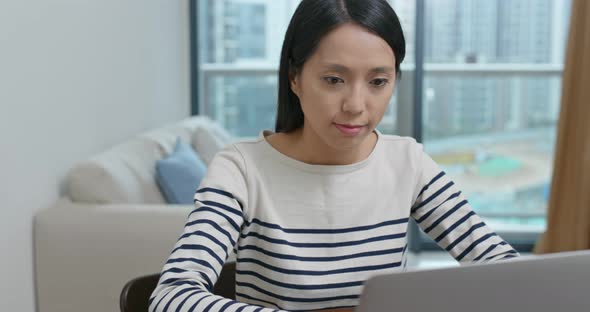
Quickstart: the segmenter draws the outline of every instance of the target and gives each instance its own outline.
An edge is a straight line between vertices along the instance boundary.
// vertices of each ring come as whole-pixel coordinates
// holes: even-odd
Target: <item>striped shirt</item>
[[[422,145],[410,138],[378,134],[378,140],[372,152],[365,160],[349,165],[328,166],[307,164],[288,157],[275,149],[263,138],[271,132],[264,131],[257,140],[233,144],[216,155],[195,195],[195,208],[190,214],[181,236],[164,266],[159,282],[150,299],[150,311],[269,311],[276,310],[303,311],[357,306],[364,281],[375,275],[401,271],[405,268],[408,222],[411,217],[438,244],[460,262],[488,261],[518,256],[517,252],[481,221],[453,182],[422,149]],[[216,296],[211,293],[223,265],[233,251],[236,256],[236,301]]]

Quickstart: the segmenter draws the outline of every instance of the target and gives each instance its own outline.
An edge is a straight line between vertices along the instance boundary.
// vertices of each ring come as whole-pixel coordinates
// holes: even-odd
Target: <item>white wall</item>
[[[189,115],[189,40],[188,0],[0,0],[0,277],[0,311],[14,311],[31,312],[35,310],[34,293],[32,223],[35,212],[49,206],[60,196],[60,185],[67,170],[76,163],[143,130],[178,120]]]

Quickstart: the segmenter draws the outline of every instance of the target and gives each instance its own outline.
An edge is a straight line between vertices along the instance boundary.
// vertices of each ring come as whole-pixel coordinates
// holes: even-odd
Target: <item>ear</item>
[[[299,96],[299,84],[297,82],[296,78],[290,81],[290,86],[292,91],[295,95]]]
[[[289,73],[289,78],[290,88],[295,95],[299,96],[300,90],[300,86],[298,82],[298,76],[295,70],[290,70]]]

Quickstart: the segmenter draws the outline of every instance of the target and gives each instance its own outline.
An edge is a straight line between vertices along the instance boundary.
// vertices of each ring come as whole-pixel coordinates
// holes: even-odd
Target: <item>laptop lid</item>
[[[373,277],[367,281],[361,295],[360,304],[355,310],[359,312],[407,311],[442,312],[472,311],[485,312],[503,312],[516,311],[521,312],[590,311],[590,250],[560,253],[537,256],[527,256],[495,262],[466,264],[456,267],[426,270],[414,270]]]

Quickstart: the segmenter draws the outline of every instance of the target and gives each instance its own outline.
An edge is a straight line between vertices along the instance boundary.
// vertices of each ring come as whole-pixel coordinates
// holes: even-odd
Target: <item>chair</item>
[[[156,287],[160,277],[159,273],[135,278],[126,283],[120,295],[120,306],[121,312],[143,312],[148,311],[148,303],[150,295]],[[220,275],[214,287],[214,294],[231,299],[235,299],[235,273],[236,269],[235,262],[224,264]]]

